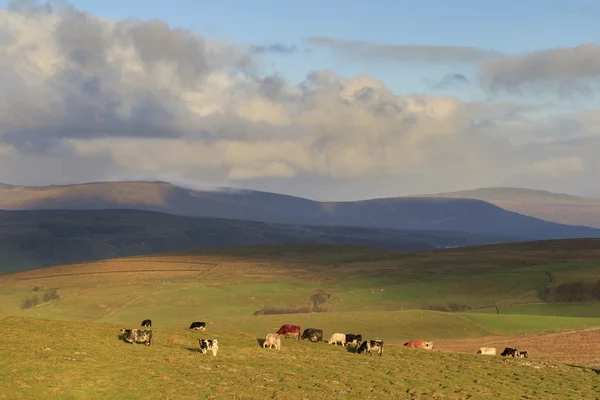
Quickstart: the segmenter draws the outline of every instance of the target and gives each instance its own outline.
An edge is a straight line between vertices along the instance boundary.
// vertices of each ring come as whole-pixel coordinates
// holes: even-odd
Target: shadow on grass
[[[262,348],[265,341],[265,339],[263,338],[257,338],[257,342],[259,346],[260,347]]]
[[[357,354],[358,352],[359,347],[358,346],[348,345],[346,348],[347,352],[354,354]]]
[[[599,368],[587,367],[579,365],[571,364],[564,364],[567,366],[575,368],[582,370],[588,370],[592,371],[598,375],[600,375],[600,370]]]
[[[198,347],[186,347],[187,350],[194,353],[201,353],[201,349]]]
[[[119,340],[127,344],[133,344],[129,342],[128,342],[122,334],[117,334],[116,336],[118,340]]]

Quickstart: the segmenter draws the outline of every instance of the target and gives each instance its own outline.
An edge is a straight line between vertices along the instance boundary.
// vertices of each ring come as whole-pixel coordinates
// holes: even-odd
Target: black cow
[[[319,329],[311,328],[306,328],[302,334],[301,339],[305,340],[309,340],[312,342],[322,342],[323,340],[323,330]]]
[[[506,356],[519,357],[519,351],[515,348],[506,347],[501,354],[501,356]]]
[[[218,343],[218,339],[200,339],[200,338],[196,340],[198,340],[202,353],[206,354],[208,350],[212,350],[213,356],[216,356],[219,349]]]
[[[206,323],[204,322],[193,322],[188,329],[200,330],[204,331],[206,328]]]
[[[152,342],[153,335],[152,330],[148,329],[128,329],[124,328],[120,330],[123,337],[128,343],[135,344],[136,342],[140,343],[143,342],[146,346],[150,346]]]
[[[146,327],[151,327],[152,325],[152,323],[150,319],[147,319],[142,321],[141,326]]]
[[[377,350],[379,356],[382,356],[384,344],[385,343],[381,340],[367,340],[363,342],[362,343],[357,352],[360,354],[364,352],[369,353],[367,354],[372,355],[371,351],[373,350]]]
[[[346,345],[348,345],[351,343],[355,346],[360,346],[362,342],[362,335],[360,334],[346,334]]]

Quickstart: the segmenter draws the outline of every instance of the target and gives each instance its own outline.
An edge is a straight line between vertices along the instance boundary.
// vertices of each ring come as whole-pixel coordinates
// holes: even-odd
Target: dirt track
[[[475,354],[480,347],[496,347],[498,355],[506,346],[528,351],[529,358],[533,360],[558,362],[595,368],[600,368],[600,327],[588,328],[590,329],[535,335],[511,336],[492,336],[476,338],[450,339],[440,339],[435,341],[435,351],[468,353]]]

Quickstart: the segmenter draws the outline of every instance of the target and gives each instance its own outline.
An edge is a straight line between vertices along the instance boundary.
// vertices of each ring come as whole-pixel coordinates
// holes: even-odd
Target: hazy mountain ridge
[[[287,225],[225,219],[186,217],[154,212],[134,210],[44,210],[40,211],[0,211],[0,272],[27,269],[41,266],[83,262],[127,256],[143,255],[173,251],[217,247],[287,244],[341,244],[364,245],[403,251],[425,250],[448,247],[467,246],[515,241],[520,239],[453,232],[408,231],[362,228]]]
[[[587,227],[556,224],[505,210],[493,204],[477,199],[434,197],[429,196],[384,198],[356,201],[334,202],[319,202],[303,198],[267,192],[248,190],[223,190],[201,191],[183,188],[164,182],[99,182],[86,184],[40,187],[25,187],[15,186],[0,188],[0,209],[15,210],[50,209],[76,210],[99,209],[133,209],[163,212],[177,215],[245,220],[298,225],[345,226],[396,229],[453,231],[514,237],[530,240],[587,237],[600,237],[600,230]]]
[[[423,197],[466,198],[477,199],[491,203],[505,209],[549,221],[571,225],[579,225],[600,228],[600,199],[577,196],[540,190],[506,187],[493,187],[470,190],[423,195]]]

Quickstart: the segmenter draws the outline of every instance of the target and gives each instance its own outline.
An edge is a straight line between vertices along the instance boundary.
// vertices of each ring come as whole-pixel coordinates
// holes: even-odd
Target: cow
[[[153,335],[152,330],[146,329],[130,329],[124,328],[120,330],[120,331],[125,341],[132,344],[144,342],[146,346],[150,346],[152,342]]]
[[[206,354],[208,350],[212,350],[213,356],[216,356],[219,348],[217,339],[202,339],[200,338],[196,340],[198,340],[202,354]]]
[[[312,342],[322,342],[323,340],[323,330],[319,329],[311,328],[306,328],[302,334],[301,339],[305,340],[309,340]]]
[[[489,355],[495,356],[496,354],[496,348],[483,347],[479,349],[476,354]]]
[[[328,344],[334,344],[337,346],[338,343],[341,343],[342,347],[346,345],[346,335],[342,333],[334,333],[330,338],[328,342]]]
[[[277,351],[281,349],[281,344],[280,335],[279,335],[275,333],[271,333],[267,334],[264,342],[263,343],[263,348],[266,348],[268,345],[271,350],[274,345]]]
[[[206,323],[204,322],[192,322],[192,323],[188,329],[199,330],[204,331],[206,328]]]
[[[523,358],[528,358],[528,354],[527,351],[519,351],[518,357]]]
[[[515,348],[506,347],[501,354],[502,357],[507,356],[518,357],[519,355],[519,351]]]
[[[378,340],[366,340],[362,343],[357,352],[359,354],[363,353],[371,355],[373,350],[377,350],[378,356],[382,356],[384,344],[383,340],[382,340],[376,339]]]
[[[290,334],[296,338],[298,341],[300,338],[301,327],[297,325],[289,324],[285,324],[280,327],[280,328],[276,333],[279,335],[285,335],[286,340]]]
[[[410,347],[415,347],[429,350],[434,348],[434,342],[430,341],[418,340],[412,340],[403,344],[405,345],[403,346]]]
[[[362,335],[360,334],[347,334],[346,333],[345,338],[346,345],[352,344],[355,346],[360,346],[362,342]]]
[[[150,319],[145,319],[147,320],[143,320],[141,324],[142,327],[151,327],[152,325],[152,323]]]

